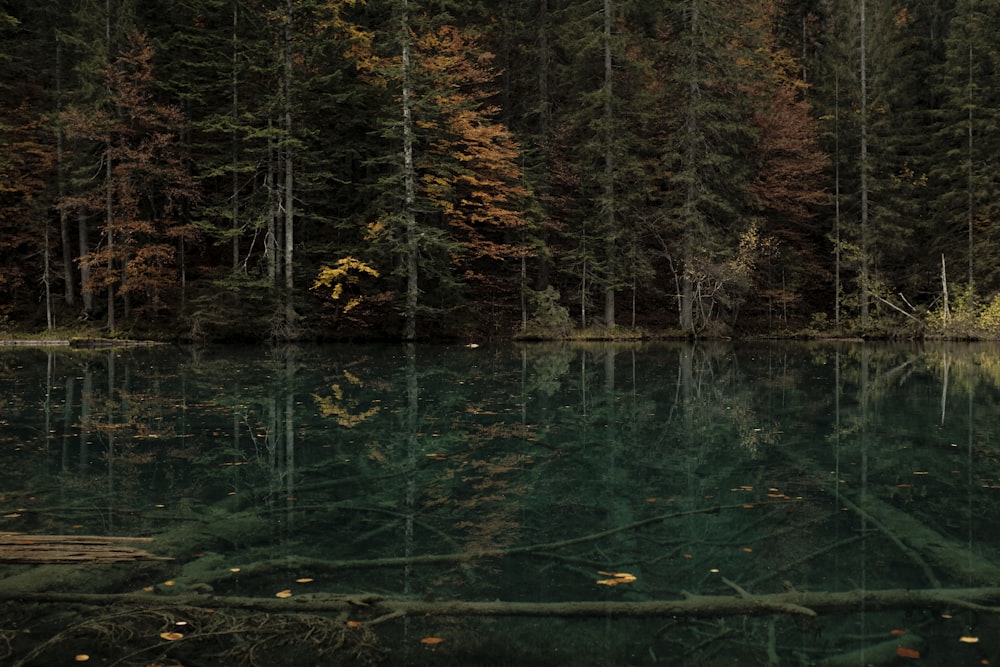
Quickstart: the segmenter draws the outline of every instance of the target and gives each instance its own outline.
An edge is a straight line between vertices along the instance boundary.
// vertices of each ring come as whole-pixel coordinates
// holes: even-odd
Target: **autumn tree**
[[[182,121],[179,109],[157,102],[153,97],[152,48],[143,34],[133,34],[126,48],[104,71],[104,79],[109,95],[107,105],[93,110],[77,106],[68,110],[64,122],[68,137],[89,141],[95,148],[103,179],[96,190],[65,196],[60,205],[101,217],[102,244],[79,260],[90,269],[91,282],[84,289],[107,292],[107,329],[116,331],[119,302],[126,320],[131,317],[133,305],[154,313],[171,306],[182,287],[178,279],[177,250],[180,242],[194,233],[186,221],[189,206],[197,199],[175,132]]]
[[[830,281],[829,246],[826,242],[825,220],[818,215],[831,203],[824,176],[828,160],[819,145],[819,124],[807,99],[807,86],[801,78],[802,64],[783,44],[777,8],[771,4],[769,11],[759,14],[769,56],[770,76],[764,76],[757,84],[755,98],[759,101],[751,122],[758,132],[756,146],[750,158],[754,174],[750,189],[756,212],[762,222],[758,240],[761,266],[755,279],[758,300],[767,310],[769,324],[773,324],[772,317],[777,314],[786,324],[789,311],[800,314],[829,297],[826,288]]]
[[[0,296],[0,322],[8,322],[20,304],[38,302],[36,286],[42,286],[51,328],[51,302],[49,286],[54,277],[49,266],[49,230],[45,214],[45,197],[54,160],[53,145],[46,140],[44,125],[40,122],[43,87],[30,75],[32,64],[27,56],[39,54],[20,18],[3,9],[0,13],[0,37],[6,45],[15,45],[0,52]]]
[[[493,56],[479,47],[475,39],[455,26],[420,15],[411,0],[403,0],[397,5],[396,55],[370,59],[368,64],[374,85],[383,86],[395,102],[399,120],[387,120],[382,129],[399,151],[376,160],[386,170],[378,185],[385,193],[377,202],[368,237],[390,252],[403,283],[404,339],[416,338],[419,313],[436,313],[455,308],[462,290],[468,285],[493,279],[503,260],[518,257],[525,252],[515,232],[523,226],[522,205],[527,192],[520,183],[519,148],[508,129],[496,118],[500,110],[492,100],[496,73],[491,63]]]

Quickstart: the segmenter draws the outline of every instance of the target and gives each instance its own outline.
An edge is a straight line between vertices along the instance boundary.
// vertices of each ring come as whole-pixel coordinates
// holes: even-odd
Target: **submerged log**
[[[117,347],[141,347],[152,346],[161,344],[155,341],[122,339],[88,338],[74,338],[69,341],[69,347],[83,349],[97,349]]]
[[[196,607],[263,610],[272,613],[320,612],[346,612],[357,618],[377,622],[407,616],[486,617],[516,616],[523,617],[707,617],[785,615],[813,617],[826,614],[854,613],[860,610],[923,609],[947,610],[974,609],[981,612],[1000,613],[1000,607],[989,606],[1000,602],[1000,587],[990,588],[906,590],[899,589],[834,592],[805,592],[793,591],[775,594],[703,595],[686,595],[683,599],[628,602],[598,601],[528,602],[476,602],[451,600],[431,601],[369,594],[337,595],[320,593],[297,595],[283,599],[186,594],[170,596],[151,594],[109,594],[45,593],[11,594],[0,591],[0,601],[11,600],[40,603],[105,605],[117,603],[150,606],[174,605]]]
[[[112,563],[134,561],[167,560],[172,559],[156,556],[142,549],[119,545],[129,543],[152,543],[154,538],[109,536],[67,535],[31,535],[20,533],[0,533],[0,562],[24,564],[71,564]]]

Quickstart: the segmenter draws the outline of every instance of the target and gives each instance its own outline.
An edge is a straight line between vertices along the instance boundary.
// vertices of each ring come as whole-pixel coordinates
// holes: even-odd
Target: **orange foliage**
[[[492,55],[479,50],[474,40],[454,26],[445,25],[420,37],[416,45],[421,71],[432,84],[432,90],[423,96],[427,115],[419,120],[419,126],[430,134],[430,149],[419,165],[422,194],[443,214],[456,240],[465,247],[469,258],[498,260],[527,255],[527,248],[512,240],[507,232],[524,226],[521,202],[529,193],[521,183],[522,174],[518,163],[520,148],[509,129],[496,119],[500,109],[490,102],[489,84],[498,76],[492,65]],[[475,273],[467,269],[467,277],[474,277]],[[455,257],[457,263],[464,263],[466,259]]]

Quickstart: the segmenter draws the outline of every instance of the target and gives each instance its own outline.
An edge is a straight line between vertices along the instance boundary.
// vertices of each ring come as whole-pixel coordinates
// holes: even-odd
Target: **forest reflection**
[[[169,578],[180,591],[273,598],[275,592],[349,594],[364,592],[437,601],[553,602],[673,600],[689,595],[778,594],[783,592],[994,587],[1000,573],[995,518],[1000,500],[1000,454],[994,433],[1000,414],[1000,351],[994,345],[920,344],[537,344],[488,347],[386,346],[102,350],[0,349],[2,498],[0,530],[24,533],[153,536],[170,560],[102,574],[100,580],[61,572],[61,590],[130,592]],[[721,620],[713,627],[680,621],[630,622],[623,628],[552,633],[552,620],[532,625],[509,619],[473,639],[456,620],[444,625],[453,638],[434,655],[467,661],[478,651],[496,651],[497,632],[517,632],[524,642],[504,647],[512,665],[540,646],[569,657],[655,664],[724,664],[737,643],[759,653],[764,665],[773,650],[816,660],[865,647],[861,639],[905,623],[921,625],[920,639],[903,647],[916,652],[955,632],[937,612],[884,618],[863,608],[803,627],[784,620]],[[53,566],[0,565],[6,596],[46,591]],[[412,665],[425,647],[410,641],[429,622],[407,618],[403,625],[386,624],[382,643],[409,648],[376,658]],[[948,618],[972,627],[958,609]]]

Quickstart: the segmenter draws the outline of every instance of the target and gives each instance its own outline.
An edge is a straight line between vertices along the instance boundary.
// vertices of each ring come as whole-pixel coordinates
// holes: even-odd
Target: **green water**
[[[18,665],[68,665],[80,654],[101,665],[625,665],[1000,664],[1000,616],[966,602],[973,591],[978,605],[1000,605],[1000,348],[984,345],[773,344],[386,346],[103,350],[0,349],[0,531],[36,535],[143,536],[155,541],[128,545],[171,560],[97,564],[11,564],[0,559],[0,663]],[[813,594],[818,614],[717,610],[715,604],[788,592]],[[684,600],[684,611],[640,613],[621,603]],[[950,599],[886,604],[889,594],[904,588]],[[494,602],[478,615],[448,603]],[[392,617],[393,602],[420,603],[416,611]],[[82,598],[93,593],[142,595],[143,600]],[[858,593],[851,603],[833,604],[834,593]],[[61,593],[55,604],[38,596]]]

